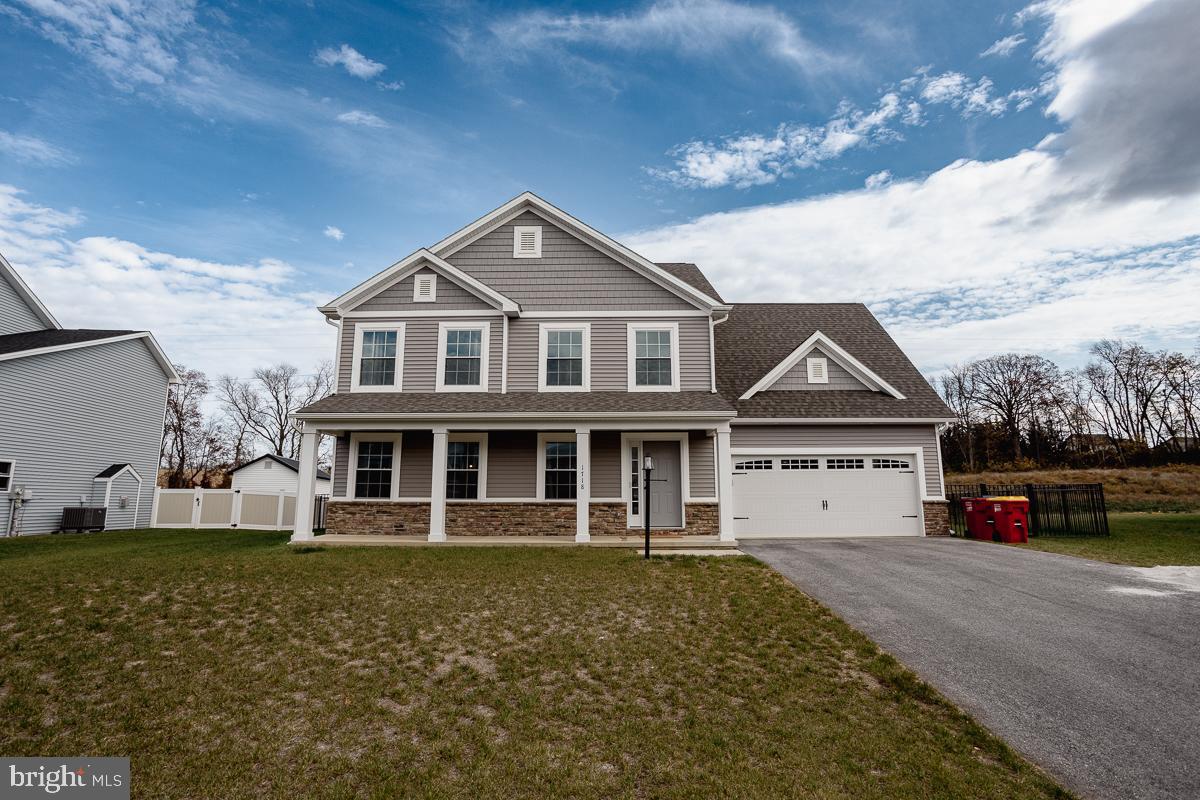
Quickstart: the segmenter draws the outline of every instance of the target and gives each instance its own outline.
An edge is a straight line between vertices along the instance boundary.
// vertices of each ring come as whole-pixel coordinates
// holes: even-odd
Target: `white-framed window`
[[[436,380],[436,391],[443,392],[470,391],[488,391],[489,343],[490,323],[442,322],[439,326],[439,350]]]
[[[577,497],[578,476],[577,443],[576,437],[571,434],[538,434],[538,498],[549,500],[571,500]]]
[[[383,323],[357,323],[354,328],[354,350],[351,383],[351,391],[359,392],[382,391],[398,391],[402,389],[403,375],[405,324],[401,322]]]
[[[872,469],[883,469],[906,470],[911,468],[910,462],[902,459],[888,458],[872,458]]]
[[[754,460],[743,461],[735,463],[734,468],[737,471],[764,471],[773,469],[773,459],[756,459]]]
[[[486,495],[487,434],[450,434],[447,444],[446,466],[446,499],[483,499]]]
[[[351,499],[371,499],[386,500],[398,497],[402,441],[402,434],[384,434],[363,432],[351,434],[345,495]]]
[[[865,469],[865,463],[863,458],[830,458],[826,460],[826,470],[860,470]]]
[[[819,469],[819,460],[815,458],[781,458],[779,467],[783,470],[815,470]]]
[[[437,275],[434,273],[419,273],[414,276],[413,302],[434,302],[436,298]]]
[[[677,323],[660,323],[656,324],[629,324],[628,329],[627,353],[628,361],[627,389],[631,391],[679,391],[679,348]]]
[[[808,382],[818,384],[828,384],[827,358],[822,357],[806,357],[807,378]]]
[[[12,488],[15,471],[15,462],[12,460],[0,459],[0,493],[8,493]]]
[[[628,511],[628,515],[633,518],[637,518],[640,514],[639,500],[640,490],[643,483],[643,467],[640,457],[640,448],[638,444],[630,445],[632,473],[630,500]]]
[[[545,323],[540,325],[539,340],[539,391],[588,391],[590,387],[590,324],[569,323]]]
[[[542,250],[542,226],[514,226],[513,258],[540,258]]]

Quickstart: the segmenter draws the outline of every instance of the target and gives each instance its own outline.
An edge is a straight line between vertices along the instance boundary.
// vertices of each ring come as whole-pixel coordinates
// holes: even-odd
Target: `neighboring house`
[[[107,529],[150,526],[168,386],[179,378],[152,335],[144,331],[63,329],[10,265],[0,255],[0,535],[45,533],[59,530],[64,507],[105,507]]]
[[[235,490],[272,491],[295,493],[298,487],[299,461],[272,454],[265,454],[231,471],[231,488]],[[316,495],[326,495],[330,493],[331,475],[324,470],[318,470],[316,478]]]
[[[313,493],[318,435],[336,436],[333,489],[325,527],[329,534],[411,534],[439,541],[458,535],[569,535],[586,542],[593,536],[634,534],[643,521],[641,460],[652,457],[651,525],[663,533],[733,539],[760,536],[911,535],[948,532],[938,431],[953,415],[867,309],[862,304],[726,303],[694,264],[652,262],[528,192],[426,249],[419,250],[319,309],[339,330],[336,393],[297,412],[303,424],[297,540],[311,536],[304,497]]]

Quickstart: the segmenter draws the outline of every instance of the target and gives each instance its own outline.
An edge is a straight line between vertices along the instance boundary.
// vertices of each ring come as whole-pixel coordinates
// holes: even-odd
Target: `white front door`
[[[923,535],[916,461],[913,455],[777,455],[765,454],[734,457],[734,527],[737,538],[770,537],[809,537]]]

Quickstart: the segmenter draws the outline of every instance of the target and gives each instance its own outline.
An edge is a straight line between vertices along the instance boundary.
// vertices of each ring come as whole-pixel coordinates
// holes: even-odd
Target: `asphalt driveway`
[[[779,540],[743,542],[740,548],[766,562],[874,640],[1072,790],[1096,798],[1200,798],[1200,594],[1144,579],[1132,568],[978,542],[938,539]]]

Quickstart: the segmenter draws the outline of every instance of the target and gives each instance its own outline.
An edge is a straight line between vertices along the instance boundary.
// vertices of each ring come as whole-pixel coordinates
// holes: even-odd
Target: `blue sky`
[[[1200,105],[1191,47],[1197,22],[1182,0],[933,3],[927,2],[522,4],[218,3],[0,0],[0,247],[68,326],[151,327],[174,358],[218,375],[282,358],[304,365],[330,354],[332,333],[312,307],[528,188],[658,260],[696,260],[730,300],[864,300],[925,369],[1003,349],[1034,350],[1076,364],[1091,339],[1121,335],[1191,350],[1200,332],[1200,312],[1163,306],[1162,296],[1196,293],[1200,201],[1194,111]]]

